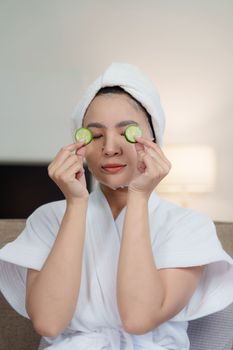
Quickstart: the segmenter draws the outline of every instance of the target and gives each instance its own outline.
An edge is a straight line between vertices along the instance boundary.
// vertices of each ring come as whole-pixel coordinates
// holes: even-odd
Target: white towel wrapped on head
[[[125,63],[119,63],[115,62],[110,65],[101,76],[98,77],[88,88],[76,107],[72,117],[74,123],[74,127],[78,128],[82,126],[82,120],[89,105],[99,90],[104,87],[119,86],[140,102],[150,115],[152,120],[152,122],[158,145],[162,146],[163,142],[163,137],[165,125],[165,116],[160,101],[159,95],[152,81],[144,75],[144,74],[137,66]]]

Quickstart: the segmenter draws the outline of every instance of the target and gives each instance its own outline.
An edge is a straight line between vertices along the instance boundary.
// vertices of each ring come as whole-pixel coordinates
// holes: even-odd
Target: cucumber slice
[[[140,127],[136,125],[132,125],[134,124],[130,125],[126,128],[126,129],[124,133],[126,140],[131,143],[136,143],[137,141],[135,140],[135,136],[140,136],[138,137],[142,136],[142,131]]]
[[[87,145],[88,144],[92,141],[93,137],[91,130],[87,128],[81,128],[83,127],[76,129],[75,132],[75,137],[76,141],[80,141],[78,140],[83,139],[86,141],[84,143]]]

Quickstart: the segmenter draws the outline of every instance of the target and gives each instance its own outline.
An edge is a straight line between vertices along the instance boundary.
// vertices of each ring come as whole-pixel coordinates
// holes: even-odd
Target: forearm
[[[88,200],[80,200],[77,204],[67,205],[65,213],[56,239],[49,255],[40,272],[33,282],[30,291],[28,298],[28,307],[31,313],[31,317],[35,324],[44,329],[61,330],[67,326],[73,315],[77,301],[80,287],[82,265],[83,247],[85,235],[85,228],[87,204]]]
[[[163,301],[164,295],[163,287],[155,264],[151,245],[149,227],[148,199],[139,194],[129,193],[128,198],[120,252],[118,265],[117,288],[117,297],[119,310],[122,321],[126,329],[134,328],[138,324],[144,324],[151,321],[161,307]]]

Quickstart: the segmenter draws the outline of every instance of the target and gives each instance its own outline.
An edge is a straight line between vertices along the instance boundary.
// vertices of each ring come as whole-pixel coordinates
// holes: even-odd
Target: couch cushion
[[[30,350],[37,349],[41,338],[33,329],[32,324],[30,320],[21,316],[11,308],[11,307],[0,292],[0,350]]]
[[[233,303],[223,310],[196,320],[193,320],[189,322],[188,332],[190,341],[190,350],[231,350],[233,342]]]
[[[229,255],[233,257],[233,223],[227,222],[215,222],[215,224],[217,231],[218,236],[223,246],[223,247]]]
[[[4,246],[7,243],[14,240],[21,232],[23,229],[25,225],[26,220],[24,219],[1,219],[0,222],[0,248]]]

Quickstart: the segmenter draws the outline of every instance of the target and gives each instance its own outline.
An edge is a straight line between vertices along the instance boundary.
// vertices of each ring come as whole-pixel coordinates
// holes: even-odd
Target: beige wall
[[[220,1],[207,0],[179,1],[150,0],[138,1],[133,0],[117,1],[46,1],[12,0],[0,2],[0,116],[1,120],[0,137],[0,161],[50,161],[61,146],[72,141],[70,131],[69,117],[86,86],[105,68],[113,61],[124,61],[138,65],[153,79],[159,90],[167,117],[167,127],[165,135],[165,144],[209,144],[215,149],[217,158],[217,179],[215,192],[204,196],[200,195],[190,198],[189,205],[206,212],[215,219],[233,221],[232,153],[233,149],[233,101],[232,97],[233,79],[233,2],[224,0]]]

